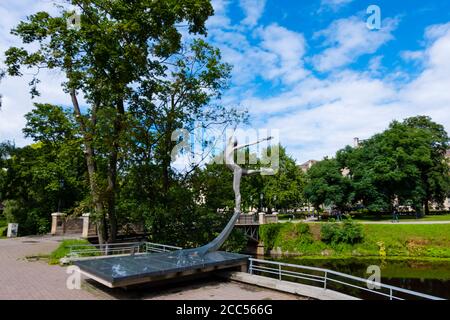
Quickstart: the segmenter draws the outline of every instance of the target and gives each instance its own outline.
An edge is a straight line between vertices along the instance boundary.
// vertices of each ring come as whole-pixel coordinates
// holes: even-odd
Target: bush
[[[259,228],[259,235],[260,239],[264,242],[264,246],[268,249],[272,249],[274,246],[277,238],[283,225],[282,223],[279,223],[275,224],[270,224],[260,225]]]
[[[321,240],[326,243],[336,244],[341,243],[355,244],[362,241],[363,237],[363,229],[361,224],[354,222],[349,218],[341,224],[330,222],[323,224],[321,228]]]
[[[5,219],[1,216],[0,217],[0,237],[5,237],[7,234],[7,224]]]
[[[363,230],[362,225],[353,221],[349,218],[343,222],[343,226],[341,232],[341,242],[348,243],[352,244],[360,242],[363,240]]]
[[[320,233],[321,233],[321,239],[323,242],[330,243],[335,243],[339,241],[341,228],[339,224],[333,222],[329,222],[322,225]]]
[[[48,216],[43,215],[39,209],[33,209],[27,208],[23,202],[15,200],[4,200],[4,215],[8,223],[18,223],[19,227],[18,232],[20,236],[31,234],[44,234],[50,231],[50,220]]]

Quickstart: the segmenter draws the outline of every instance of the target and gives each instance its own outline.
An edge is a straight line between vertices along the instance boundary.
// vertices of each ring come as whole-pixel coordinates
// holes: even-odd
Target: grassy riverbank
[[[271,227],[262,226],[260,233],[267,249],[271,249],[278,253],[291,254],[312,257],[337,257],[341,258],[352,257],[375,257],[379,256],[386,257],[431,258],[439,258],[450,259],[450,224],[408,225],[397,224],[387,225],[368,224],[363,226],[364,237],[361,242],[353,245],[345,243],[329,244],[320,240],[321,223],[302,224],[284,223],[269,232],[264,229]]]

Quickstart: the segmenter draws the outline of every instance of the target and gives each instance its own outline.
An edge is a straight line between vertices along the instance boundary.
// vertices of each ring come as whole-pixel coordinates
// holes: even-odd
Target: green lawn
[[[65,257],[69,254],[70,250],[69,246],[76,245],[86,245],[86,247],[83,246],[76,249],[81,250],[85,248],[87,249],[91,249],[90,244],[87,240],[80,240],[74,239],[76,240],[66,240],[62,241],[58,248],[53,251],[49,256],[49,264],[59,264],[59,260],[64,257]]]
[[[318,223],[308,224],[312,237],[307,237],[297,234],[295,224],[291,223],[287,223],[281,229],[279,233],[274,236],[273,249],[278,247],[284,252],[296,253],[304,256],[317,257],[368,257],[383,256],[383,250],[386,257],[432,258],[439,258],[450,259],[450,224],[411,225],[393,224],[367,224],[363,225],[364,234],[364,238],[362,242],[354,245],[342,243],[338,244],[326,244],[320,240],[320,229],[322,224]]]
[[[406,215],[401,215],[399,216],[399,220],[404,221],[438,221],[450,221],[450,214],[443,214],[441,215],[428,215],[421,218],[416,219],[414,216]],[[388,221],[392,220],[392,215],[372,216],[374,215],[360,216],[355,215],[352,219],[359,221]]]

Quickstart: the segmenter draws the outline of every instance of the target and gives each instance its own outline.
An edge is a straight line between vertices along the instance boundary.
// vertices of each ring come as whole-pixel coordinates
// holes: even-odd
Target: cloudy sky
[[[430,115],[433,120],[442,124],[450,131],[450,0],[423,0],[370,0],[212,0],[216,13],[208,22],[208,40],[221,49],[224,60],[234,65],[231,89],[224,96],[224,103],[249,109],[253,127],[279,129],[281,142],[298,162],[331,156],[339,149],[352,142],[354,137],[366,138],[386,128],[393,119],[399,120],[416,115]],[[0,91],[3,95],[3,108],[0,112],[0,140],[14,140],[18,146],[28,143],[20,132],[24,124],[23,115],[33,108],[27,85],[29,77],[18,79],[5,78],[0,85]],[[3,51],[10,46],[19,44],[8,32],[17,21],[38,10],[53,10],[50,0],[0,1],[0,57],[3,62]],[[43,75],[42,95],[37,101],[69,105],[69,100],[60,87],[61,75],[53,71]],[[381,29],[371,30],[365,25],[368,18],[367,9],[373,3],[381,8]]]

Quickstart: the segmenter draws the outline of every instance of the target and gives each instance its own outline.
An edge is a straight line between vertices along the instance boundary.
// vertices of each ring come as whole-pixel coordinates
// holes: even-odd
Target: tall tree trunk
[[[110,230],[109,238],[109,242],[115,242],[117,234],[117,221],[115,208],[116,200],[117,178],[117,152],[113,151],[110,156],[110,160],[109,162],[107,178],[108,182],[107,192],[108,198],[108,214]]]
[[[165,129],[164,146],[164,151],[162,164],[163,190],[164,194],[167,195],[170,185],[170,177],[169,177],[171,161],[172,141],[172,132],[174,129],[173,121],[174,116],[173,114],[175,110],[175,96],[172,94],[171,99],[170,108],[167,117],[167,125]]]
[[[163,189],[164,195],[167,195],[169,188],[170,183],[169,179],[170,155],[169,156],[171,141],[171,135],[170,135],[166,133],[164,152],[162,164],[162,171],[163,185]]]
[[[117,184],[117,168],[118,164],[119,142],[120,138],[123,128],[123,117],[125,113],[124,107],[124,103],[123,98],[119,98],[117,102],[117,112],[116,117],[114,120],[114,132],[112,149],[109,158],[107,177],[108,185],[107,189],[108,201],[108,214],[110,230],[109,239],[110,242],[115,242],[116,240],[118,230],[116,212],[115,208],[116,204]]]
[[[71,88],[70,93],[76,119],[80,126],[82,132],[85,148],[85,158],[87,166],[89,179],[90,189],[93,203],[97,217],[96,222],[97,220],[98,239],[100,244],[104,243],[107,236],[105,216],[104,209],[96,181],[96,167],[94,155],[94,150],[92,146],[92,135],[88,131],[82,114],[80,109],[75,90]],[[95,117],[95,110],[93,110],[93,117]]]

